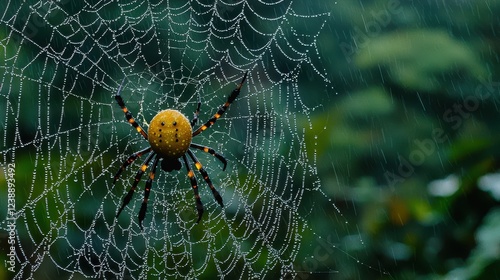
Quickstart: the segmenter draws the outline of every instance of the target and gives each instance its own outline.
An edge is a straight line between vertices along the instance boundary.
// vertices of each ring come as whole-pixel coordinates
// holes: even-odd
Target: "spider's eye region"
[[[148,132],[148,140],[152,148],[160,157],[170,159],[175,159],[180,157],[186,153],[191,143],[192,135],[192,129],[189,121],[183,114],[176,110],[168,109],[160,112],[150,121]]]

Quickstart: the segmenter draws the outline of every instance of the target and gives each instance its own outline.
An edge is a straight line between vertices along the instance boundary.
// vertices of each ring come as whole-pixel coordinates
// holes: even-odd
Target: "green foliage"
[[[459,73],[479,80],[487,75],[486,67],[481,62],[471,46],[457,38],[453,38],[445,29],[411,29],[392,32],[372,39],[367,47],[361,50],[355,58],[356,64],[362,69],[369,69],[380,67],[388,71],[392,81],[405,88],[417,91],[434,91],[446,88],[450,74]]]
[[[491,32],[491,17],[500,11],[500,1],[485,1],[466,8],[460,4],[418,3],[410,4],[400,1],[362,1],[362,6],[352,2],[339,2],[332,6],[334,18],[330,24],[336,26],[334,36],[322,36],[320,48],[325,51],[325,62],[336,91],[312,116],[313,127],[306,136],[308,146],[315,147],[319,172],[325,191],[351,223],[347,225],[337,218],[337,213],[326,204],[322,206],[330,215],[330,223],[310,221],[326,235],[333,229],[363,243],[362,250],[346,245],[340,247],[365,264],[377,267],[391,275],[374,276],[377,269],[363,269],[356,265],[356,273],[338,263],[350,264],[337,254],[329,265],[316,269],[338,268],[338,273],[330,279],[495,279],[499,274],[498,232],[499,202],[495,194],[500,186],[496,184],[480,187],[480,182],[500,171],[500,154],[497,147],[500,136],[497,123],[499,110],[498,55],[498,36]],[[316,99],[324,98],[318,88]],[[392,11],[389,2],[396,3]],[[344,37],[337,34],[350,34]]]
[[[477,228],[475,237],[477,244],[467,259],[465,263],[464,267],[455,269],[449,273],[448,277],[455,279],[488,279],[493,275],[498,275],[499,271],[498,265],[500,264],[499,254],[500,242],[500,235],[498,234],[500,231],[500,208],[492,208],[484,219],[483,224]]]

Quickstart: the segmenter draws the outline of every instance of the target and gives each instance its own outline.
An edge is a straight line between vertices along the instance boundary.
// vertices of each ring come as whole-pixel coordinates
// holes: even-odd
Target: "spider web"
[[[124,278],[128,279],[182,277],[294,278],[310,271],[303,262],[317,245],[303,244],[305,235],[321,241],[322,234],[315,231],[307,219],[314,215],[315,198],[320,198],[323,211],[330,211],[328,219],[344,219],[333,204],[328,202],[317,175],[314,135],[307,134],[314,127],[309,115],[320,104],[313,102],[307,103],[300,81],[310,79],[324,82],[326,91],[331,91],[317,46],[317,39],[329,14],[320,10],[321,2],[297,1],[62,1],[3,1],[0,18],[1,94],[1,161],[4,167],[15,164],[15,187],[16,279],[37,278],[52,275],[67,278]],[[142,232],[137,221],[146,175],[142,179],[131,202],[117,219],[115,215],[145,156],[130,165],[114,186],[111,179],[128,155],[146,147],[148,143],[128,124],[113,97],[124,78],[122,97],[138,122],[147,130],[147,123],[160,110],[173,107],[191,118],[198,102],[202,102],[199,124],[209,120],[241,79],[245,70],[250,72],[240,95],[216,124],[193,139],[195,143],[211,147],[228,158],[228,168],[223,172],[221,163],[208,154],[195,151],[224,200],[225,207],[221,209],[214,200],[200,174],[196,173],[205,210],[202,220],[197,225],[194,197],[185,169],[169,173],[157,169]],[[1,225],[2,230],[8,231],[8,217],[4,216]],[[326,249],[335,247],[333,241],[325,239]],[[326,273],[336,272],[334,268],[327,268]]]

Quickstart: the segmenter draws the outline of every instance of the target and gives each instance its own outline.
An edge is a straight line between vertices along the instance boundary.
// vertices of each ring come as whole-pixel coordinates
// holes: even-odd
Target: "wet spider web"
[[[0,134],[2,165],[15,164],[16,192],[16,279],[53,275],[66,278],[124,278],[128,279],[182,277],[197,278],[210,276],[251,278],[298,277],[311,270],[302,260],[313,256],[308,250],[318,245],[303,244],[304,236],[322,239],[306,220],[313,214],[315,196],[328,203],[317,174],[314,135],[308,135],[313,125],[309,115],[319,104],[306,105],[300,79],[313,79],[325,84],[325,91],[331,90],[316,43],[329,14],[318,8],[322,3],[294,1],[62,1],[7,1],[1,4],[0,28],[1,130]],[[115,215],[145,155],[124,171],[115,186],[112,177],[129,154],[148,146],[147,142],[128,124],[113,97],[121,81],[125,79],[122,96],[136,119],[147,131],[147,122],[160,110],[173,107],[191,118],[198,101],[202,102],[199,125],[209,119],[240,80],[245,70],[250,73],[240,95],[221,119],[213,126],[193,139],[193,142],[211,147],[228,159],[227,171],[213,156],[195,151],[224,200],[225,208],[218,207],[200,174],[196,174],[206,212],[198,225],[193,195],[184,167],[179,172],[165,173],[158,167],[144,223],[144,232],[139,229],[137,219],[147,173],[143,178],[131,202],[117,220]],[[342,215],[329,203],[330,215],[342,220]],[[329,239],[321,243],[325,251],[335,247]],[[7,231],[6,217],[0,225]],[[336,268],[327,268],[325,273],[334,273]]]

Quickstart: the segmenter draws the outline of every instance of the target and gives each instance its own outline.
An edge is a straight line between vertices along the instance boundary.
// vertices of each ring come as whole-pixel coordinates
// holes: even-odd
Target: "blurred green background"
[[[302,236],[302,245],[292,265],[298,274],[284,274],[283,278],[312,279],[500,279],[500,151],[499,144],[500,88],[499,66],[500,40],[500,0],[468,1],[425,1],[365,0],[361,1],[317,1],[294,5],[297,10],[330,13],[316,39],[318,54],[302,65],[297,75],[301,101],[312,110],[310,114],[298,116],[297,127],[312,127],[305,132],[307,157],[316,161],[321,192],[304,192],[300,209],[307,227]],[[34,99],[19,106],[22,111],[21,129],[10,123],[2,126],[2,164],[7,163],[13,146],[15,134],[36,140],[37,123],[29,120],[39,117],[29,108],[57,106],[57,97],[53,96],[50,104]],[[2,110],[18,98],[10,88],[37,87],[36,80],[23,81],[22,86],[17,79],[10,80],[12,61],[8,60],[18,49],[12,46],[17,42],[2,40],[0,55],[2,63]],[[37,154],[55,158],[63,157],[58,149],[41,151],[34,145],[16,155],[16,184],[30,186],[33,171],[43,172],[43,166],[33,166],[32,160]],[[64,98],[64,112],[52,111],[55,119],[63,114],[68,129],[91,109],[80,104],[77,97],[69,95]],[[70,162],[85,160],[92,150],[74,146],[82,153],[69,161],[62,172],[73,179],[68,197],[76,197],[86,189]],[[18,66],[37,59],[36,41],[49,37],[50,30],[42,30],[33,41],[22,41],[23,46],[14,63]],[[42,218],[48,212],[57,215],[58,209],[67,207],[64,201],[55,201],[49,209],[36,203],[37,226],[44,232],[50,230],[50,222]],[[92,196],[78,198],[90,217],[98,210],[88,201],[106,195],[106,190],[93,189]],[[7,38],[13,28],[3,16],[0,38]],[[112,76],[121,71],[104,63],[87,67],[97,67]],[[38,194],[18,192],[17,203],[23,205]],[[60,85],[65,91],[83,91],[93,85],[82,79],[73,90]],[[87,165],[88,169],[109,165],[113,158],[103,158],[98,163]],[[100,121],[100,129],[113,129],[114,124],[99,120],[87,119],[88,123]],[[53,69],[42,69],[41,80],[50,81]],[[38,73],[44,65],[34,62],[26,73]],[[92,40],[81,45],[89,44],[89,61],[99,61],[98,56],[92,53]],[[294,28],[303,32],[312,25],[288,22]],[[95,95],[88,98],[105,104],[109,95]],[[130,144],[119,142],[116,153],[130,150]],[[82,212],[79,223],[85,226],[93,223]],[[179,79],[193,74],[193,70],[175,72]],[[110,140],[102,133],[102,150],[108,148]],[[67,258],[64,252],[51,252],[55,259]],[[171,57],[172,69],[185,62]],[[152,101],[136,96],[133,105]],[[150,108],[140,112],[149,118],[156,109]],[[28,235],[28,230],[20,226],[18,235]],[[114,213],[116,200],[112,200],[108,210]],[[70,78],[54,77],[54,84]],[[53,40],[52,47],[59,51],[58,41]],[[290,61],[273,58],[285,66]],[[65,16],[60,14],[53,21],[63,21]],[[292,140],[275,138],[268,143]],[[216,93],[224,96],[230,86]],[[108,77],[93,77],[91,79],[107,81]],[[82,24],[94,19],[79,18]],[[0,277],[8,275],[2,266]],[[77,12],[77,4],[67,6]],[[130,65],[129,61],[118,61],[118,64]],[[0,197],[1,205],[6,203],[5,197]],[[102,38],[102,45],[112,38]],[[49,135],[57,132],[47,127]],[[40,275],[54,273],[41,270]],[[7,118],[5,109],[0,117]],[[49,178],[47,184],[59,177]],[[2,242],[2,250],[8,250]]]
[[[498,35],[500,6],[498,1],[331,1],[331,18],[319,39],[323,62],[335,91],[327,93],[311,80],[307,96],[310,105],[319,100],[323,106],[314,112],[313,120],[318,138],[317,148],[319,175],[327,192],[350,222],[340,239],[354,244],[348,252],[368,266],[341,264],[331,258],[327,261],[314,263],[324,272],[329,267],[339,267],[339,275],[329,275],[334,279],[500,279],[500,210],[499,206],[500,194],[499,103],[500,99],[499,66],[500,39]],[[326,234],[329,230],[323,220],[314,221]],[[392,275],[376,275],[377,268]],[[334,228],[344,228],[340,222]],[[354,236],[354,242],[344,236]],[[362,235],[363,246],[358,245]]]

